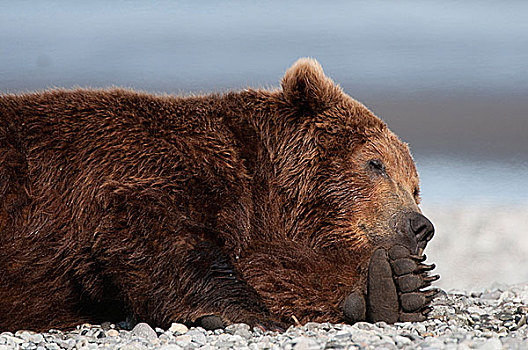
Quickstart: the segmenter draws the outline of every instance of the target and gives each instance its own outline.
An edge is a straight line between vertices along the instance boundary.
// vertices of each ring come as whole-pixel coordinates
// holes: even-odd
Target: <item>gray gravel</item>
[[[4,332],[0,334],[0,350],[15,349],[55,350],[62,349],[113,349],[134,350],[159,348],[165,350],[198,349],[292,349],[297,350],[320,349],[478,349],[528,349],[528,284],[508,287],[498,287],[480,292],[452,291],[440,294],[434,301],[430,319],[424,322],[388,325],[383,322],[372,324],[362,322],[352,325],[321,323],[309,323],[301,327],[291,327],[284,333],[280,334],[251,329],[245,324],[231,325],[224,330],[206,331],[201,328],[188,328],[184,325],[175,323],[167,330],[157,328],[153,329],[145,323],[139,323],[130,331],[116,329],[115,325],[108,324],[98,325],[79,325],[75,331],[65,332],[51,330],[46,333],[36,333],[28,331]]]

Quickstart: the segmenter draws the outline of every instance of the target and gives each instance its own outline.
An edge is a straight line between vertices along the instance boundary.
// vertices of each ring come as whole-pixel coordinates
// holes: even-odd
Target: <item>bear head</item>
[[[312,245],[318,248],[345,248],[353,251],[402,244],[418,254],[433,233],[433,226],[421,213],[419,206],[419,180],[416,168],[408,147],[388,128],[386,124],[363,105],[344,93],[342,89],[326,76],[318,62],[312,59],[304,58],[297,61],[286,73],[282,80],[282,93],[288,122],[297,125],[289,130],[297,130],[285,138],[281,148],[303,150],[296,158],[284,163],[299,166],[299,172],[285,171],[284,187],[291,185],[297,192],[290,195],[297,200],[296,212],[299,222],[308,215],[318,222],[307,220],[306,233],[311,231]],[[319,211],[318,215],[313,215],[313,211]]]

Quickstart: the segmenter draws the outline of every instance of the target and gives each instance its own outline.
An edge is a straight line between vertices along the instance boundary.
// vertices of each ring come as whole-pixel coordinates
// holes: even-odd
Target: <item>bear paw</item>
[[[428,272],[435,268],[435,264],[427,265],[423,263],[425,256],[412,255],[408,248],[397,245],[388,250],[382,248],[377,249],[371,257],[368,271],[367,294],[366,298],[358,292],[351,293],[343,302],[343,313],[349,323],[366,320],[373,322],[383,321],[388,323],[424,321],[430,311],[429,303],[440,290],[434,289],[424,290],[434,281],[438,279],[439,275],[429,276]]]

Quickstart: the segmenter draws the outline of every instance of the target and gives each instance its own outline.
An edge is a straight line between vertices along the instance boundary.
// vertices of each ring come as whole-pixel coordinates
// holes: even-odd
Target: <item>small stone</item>
[[[387,327],[387,323],[383,321],[378,321],[380,322],[375,322],[375,324],[377,327],[382,329]]]
[[[147,348],[148,347],[139,342],[133,342],[120,347],[120,350],[146,350]]]
[[[61,340],[61,339],[54,340],[58,343],[57,344],[53,343],[47,343],[46,345],[47,349],[50,344],[54,344],[58,346],[66,349],[70,349],[74,348],[76,344],[76,340],[72,338],[68,338],[70,339]]]
[[[186,334],[190,336],[193,342],[199,345],[205,345],[207,341],[206,335],[201,331],[196,328],[187,332]]]
[[[316,331],[320,328],[321,324],[314,322],[309,322],[304,325],[304,328],[309,331]]]
[[[60,346],[58,344],[54,343],[46,343],[45,346],[46,349],[51,350],[60,350]],[[72,349],[74,345],[73,343],[73,346],[71,346]]]
[[[319,347],[316,341],[310,338],[306,337],[299,337],[292,340],[296,344],[293,346],[293,350],[307,350],[318,349]]]
[[[370,323],[364,322],[357,322],[352,326],[354,327],[363,330],[370,330],[374,328],[378,328],[376,326]]]
[[[80,339],[76,342],[76,348],[79,349],[87,348],[89,343],[88,344],[88,340],[84,338]]]
[[[105,333],[107,337],[115,337],[119,336],[119,332],[115,329],[110,329]]]
[[[249,325],[245,324],[241,323],[243,324],[239,324],[235,325],[237,326],[234,332],[234,335],[237,335],[245,339],[248,339],[252,337],[252,334],[251,334]]]
[[[220,348],[231,348],[235,347],[235,341],[230,340],[226,340],[224,341],[219,341],[215,343],[215,347]]]
[[[395,341],[397,346],[401,347],[411,343],[411,339],[408,338],[403,336],[397,335],[394,337],[394,341]]]
[[[10,342],[12,344],[20,344],[24,343],[24,340],[17,337],[6,335],[2,335],[6,340],[9,346]]]
[[[504,321],[513,320],[513,314],[508,312],[503,312],[498,314],[498,319]]]
[[[167,330],[173,333],[184,334],[188,331],[188,327],[183,324],[179,323],[172,323],[169,329]]]
[[[420,334],[425,334],[427,330],[426,329],[425,325],[421,324],[417,324],[415,327],[416,331]]]
[[[344,330],[339,330],[341,331],[336,332],[334,336],[336,338],[340,340],[346,340],[350,339],[351,335],[350,332],[348,332]]]
[[[479,321],[480,319],[480,315],[477,313],[472,313],[471,315],[470,313],[470,318],[474,321]]]
[[[517,324],[517,327],[521,327],[527,323],[527,320],[526,315],[522,315]]]
[[[146,323],[141,322],[143,323],[139,323],[132,329],[131,333],[132,335],[144,338],[151,340],[153,339],[157,339],[158,336],[156,332]]]
[[[162,346],[158,349],[163,350],[180,350],[183,348],[175,344],[167,344]]]
[[[176,344],[184,348],[191,343],[192,339],[192,337],[191,336],[187,334],[183,334],[176,337],[175,340]]]
[[[32,334],[28,336],[28,341],[33,343],[38,344],[44,341],[44,337],[40,334],[36,333],[38,334]]]
[[[440,339],[433,337],[428,337],[424,339],[424,344],[422,344],[422,347],[423,349],[425,344],[428,348],[436,348],[440,349],[443,348],[443,343]]]

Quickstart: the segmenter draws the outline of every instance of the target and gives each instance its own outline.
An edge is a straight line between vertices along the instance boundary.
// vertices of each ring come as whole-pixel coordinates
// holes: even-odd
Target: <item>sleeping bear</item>
[[[407,145],[388,129],[386,124],[330,80],[315,59],[299,59],[284,75],[280,90],[252,90],[186,97],[153,95],[120,89],[92,90],[57,90],[0,97],[0,330],[67,328],[85,322],[118,321],[128,317],[164,328],[176,321],[213,329],[238,322],[277,331],[297,322],[424,321],[436,290],[427,288],[437,277],[428,274],[435,266],[425,264],[423,250],[435,231],[432,224],[419,210],[419,178]]]

